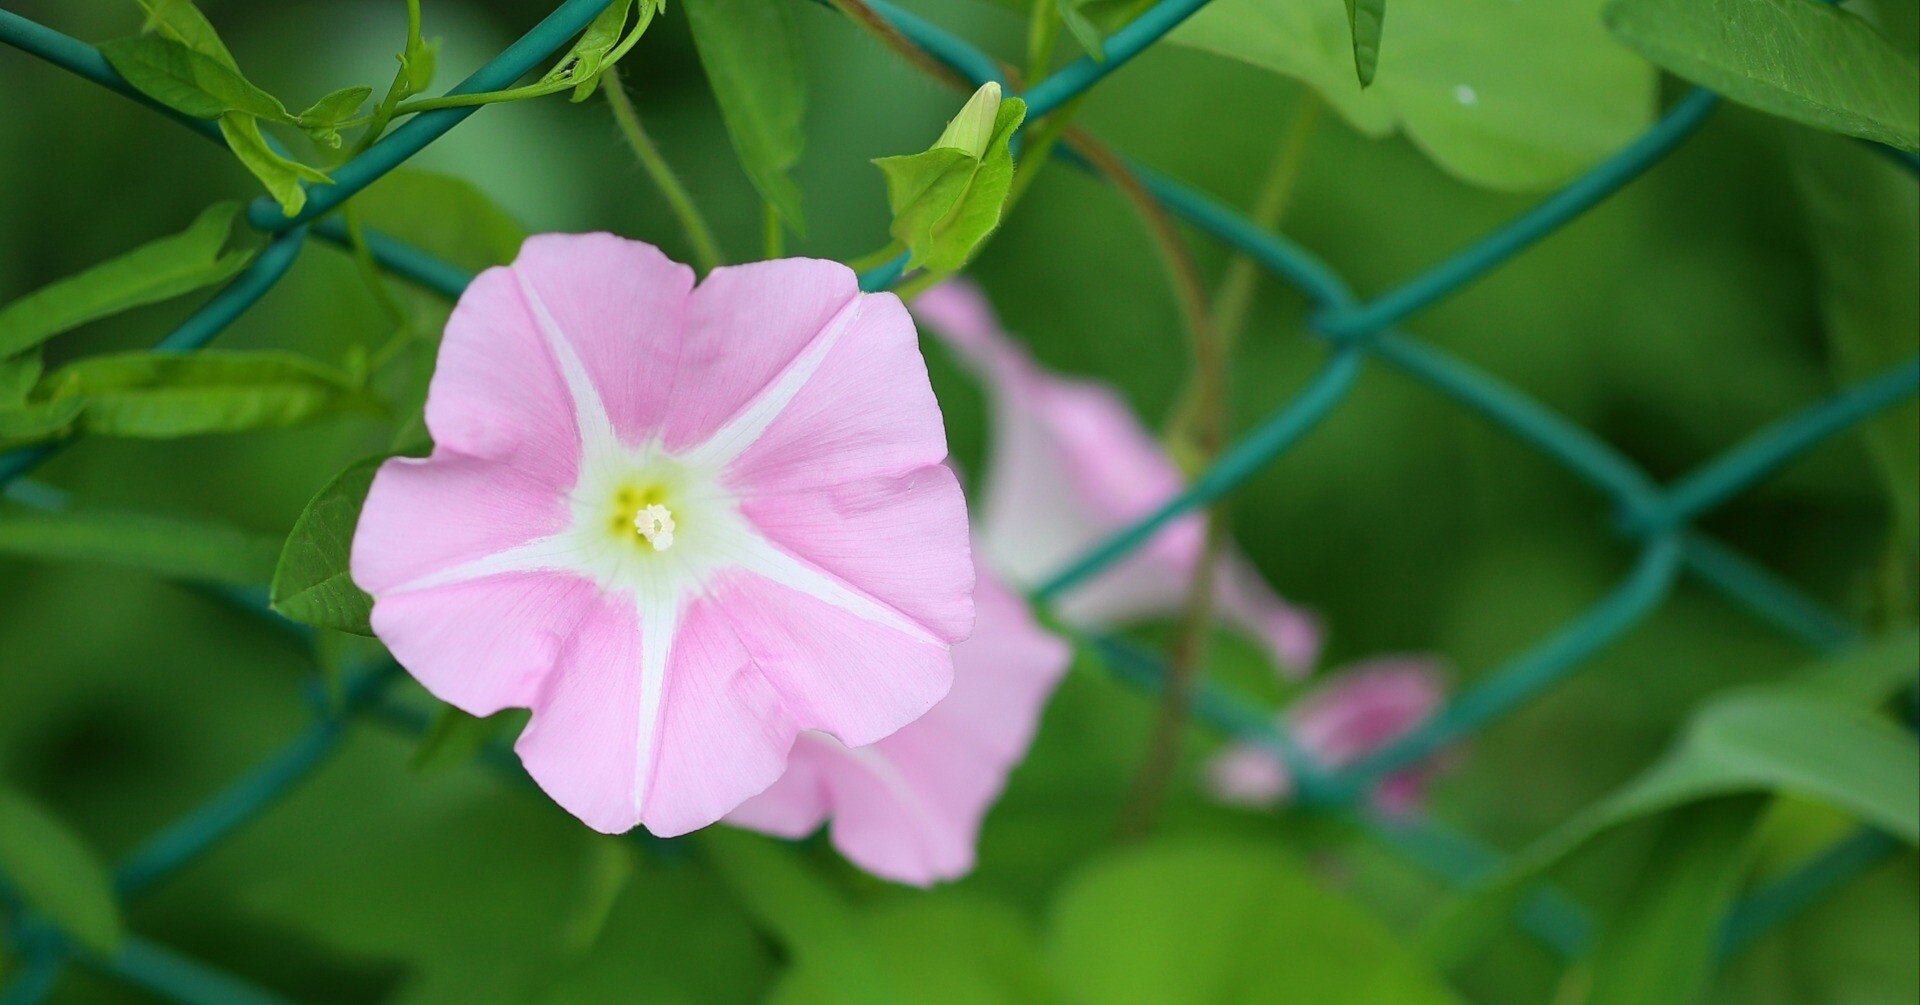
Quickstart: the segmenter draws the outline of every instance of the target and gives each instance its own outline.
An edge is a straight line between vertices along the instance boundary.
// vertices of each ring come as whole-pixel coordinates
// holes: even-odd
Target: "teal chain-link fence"
[[[1576,618],[1478,680],[1419,730],[1352,766],[1333,771],[1305,754],[1265,711],[1203,684],[1193,706],[1195,716],[1213,728],[1269,749],[1291,768],[1307,807],[1353,815],[1390,846],[1451,883],[1465,885],[1499,867],[1497,854],[1431,820],[1378,818],[1360,798],[1374,782],[1469,734],[1551,688],[1658,607],[1687,572],[1743,606],[1761,621],[1821,651],[1844,647],[1860,633],[1788,583],[1696,528],[1697,519],[1828,438],[1920,392],[1920,358],[1915,358],[1768,425],[1683,478],[1664,486],[1602,440],[1487,372],[1393,330],[1396,324],[1485,276],[1627,184],[1686,141],[1715,109],[1717,96],[1698,88],[1685,95],[1643,135],[1528,211],[1420,274],[1367,301],[1316,256],[1193,189],[1138,166],[1128,166],[1165,209],[1248,257],[1308,297],[1314,306],[1307,327],[1326,344],[1325,362],[1305,386],[1233,444],[1178,497],[1089,551],[1036,588],[1035,600],[1047,603],[1096,575],[1181,514],[1218,500],[1307,434],[1340,404],[1371,362],[1401,371],[1537,450],[1595,489],[1614,509],[1614,531],[1633,542],[1638,558],[1619,585]],[[247,219],[270,239],[248,268],[154,346],[157,352],[190,352],[207,344],[286,274],[310,236],[344,245],[347,229],[331,211],[475,112],[478,106],[422,112],[333,172],[334,184],[314,187],[301,213],[287,218],[269,200],[256,201]],[[348,682],[343,702],[314,702],[315,722],[278,753],[138,847],[114,871],[117,894],[135,898],[259,815],[326,758],[351,718],[376,708],[394,667],[374,667]],[[24,964],[0,996],[0,1005],[31,1005],[47,996],[69,962],[109,973],[172,1001],[221,1005],[281,1002],[277,996],[141,937],[131,935],[111,958],[90,955],[17,905],[6,937]],[[1724,921],[1720,947],[1729,953],[1893,850],[1894,839],[1863,828],[1748,896]],[[1163,0],[1106,40],[1104,61],[1081,58],[1024,90],[1031,120],[1058,109],[1162,38],[1207,0]],[[559,50],[608,4],[608,0],[569,0],[449,93],[473,93],[506,88]],[[92,46],[0,9],[0,41],[145,104]],[[986,54],[909,12],[872,0],[870,6],[924,52],[977,84],[1002,78],[998,64]],[[366,242],[379,266],[447,299],[457,298],[471,277],[466,272],[387,236],[368,232]],[[1583,950],[1590,926],[1580,907],[1548,890],[1525,904],[1518,920],[1545,944],[1569,957]],[[1117,676],[1150,691],[1165,679],[1159,658],[1114,637],[1089,639]],[[0,454],[0,487],[12,485],[68,441]],[[904,256],[861,276],[864,289],[885,289],[901,278]],[[217,143],[215,125],[154,107]]]

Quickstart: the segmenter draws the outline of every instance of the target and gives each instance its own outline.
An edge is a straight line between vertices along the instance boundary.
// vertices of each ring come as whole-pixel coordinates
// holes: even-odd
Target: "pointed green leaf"
[[[337,90],[324,96],[300,114],[299,118],[303,126],[310,127],[315,125],[337,123],[353,116],[371,95],[372,89],[366,86],[355,86]]]
[[[1622,41],[1659,66],[1738,102],[1815,127],[1885,143],[1911,152],[1920,149],[1920,67],[1867,21],[1837,4],[1798,0],[1615,0],[1605,8],[1605,22]]]
[[[781,0],[688,0],[684,5],[700,58],[736,152],[749,179],[791,230],[804,230],[799,189],[787,174],[804,149],[803,120],[806,84],[800,69],[795,31],[789,5]]]
[[[16,791],[0,786],[0,881],[31,907],[91,951],[108,955],[117,949],[124,927],[106,869],[94,853],[62,823]]]
[[[37,348],[11,357],[0,355],[0,406],[23,405],[41,375],[43,364],[41,352]]]
[[[1024,117],[1025,104],[1017,98],[1000,101],[983,157],[976,158],[958,147],[937,145],[919,154],[875,159],[874,163],[885,175],[893,218],[890,233],[911,251],[909,264],[939,272],[959,269],[998,224],[1012,180],[1013,162],[1008,143]]]
[[[1802,679],[1765,687],[1739,690],[1713,698],[1694,713],[1677,744],[1645,773],[1516,856],[1505,869],[1435,913],[1425,927],[1423,941],[1436,960],[1457,963],[1493,935],[1536,877],[1599,835],[1621,824],[1700,800],[1758,792],[1790,793],[1830,804],[1911,843],[1920,842],[1920,747],[1913,734],[1868,710],[1889,698],[1893,684],[1911,685],[1920,657],[1920,637],[1908,631],[1826,662]]]
[[[18,354],[66,331],[125,310],[177,296],[230,278],[249,261],[253,252],[242,250],[223,252],[233,220],[239,208],[237,203],[221,203],[206,209],[182,232],[153,241],[35,291],[0,308],[0,358]]]
[[[285,215],[294,216],[305,205],[306,193],[301,181],[326,184],[332,179],[320,171],[281,156],[268,146],[254,117],[238,113],[230,113],[219,117],[219,128],[228,146],[250,173],[256,177],[281,206]]]
[[[166,438],[288,426],[342,412],[378,413],[384,406],[333,369],[305,357],[277,351],[243,352],[202,352],[190,354],[128,353],[87,357],[67,365],[44,380],[36,395],[43,401],[83,400],[87,406],[80,416],[80,428],[95,434],[144,438]]]
[[[1706,800],[1678,810],[1665,822],[1640,873],[1632,880],[1620,905],[1605,920],[1590,965],[1591,987],[1584,1005],[1638,1005],[1700,1001],[1713,972],[1721,925],[1753,863],[1754,835],[1769,800],[1752,794]]]
[[[570,78],[578,82],[569,100],[579,102],[589,98],[598,85],[606,58],[623,37],[623,31],[635,0],[616,0],[591,22],[561,62]],[[642,16],[649,16],[650,1]]]
[[[139,569],[168,578],[251,586],[263,584],[271,573],[277,548],[272,540],[223,524],[118,510],[83,509],[46,511],[0,506],[0,553],[51,561],[98,563]]]
[[[297,622],[371,637],[371,598],[354,584],[349,573],[351,542],[364,501],[377,468],[387,459],[379,456],[351,465],[327,483],[306,506],[289,533],[272,578],[269,602],[275,611]]]
[[[294,119],[277,99],[246,80],[232,65],[172,39],[149,35],[107,41],[99,48],[103,56],[128,83],[148,97],[183,114],[199,118],[215,118],[229,112],[240,112],[274,121],[292,123]]]
[[[1105,58],[1103,38],[1099,29],[1078,7],[1073,0],[1055,0],[1061,22],[1087,55],[1097,62],[1103,62]]]
[[[1346,0],[1348,23],[1352,40],[1353,61],[1358,81],[1363,88],[1371,84],[1376,71],[1384,20],[1385,0]]]
[[[136,0],[147,14],[142,33],[156,33],[163,37],[179,42],[198,52],[216,59],[230,67],[236,66],[235,60],[210,23],[190,0]]]

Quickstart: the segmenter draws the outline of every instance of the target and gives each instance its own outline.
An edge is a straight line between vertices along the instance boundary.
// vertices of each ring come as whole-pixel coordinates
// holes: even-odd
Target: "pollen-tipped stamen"
[[[671,511],[665,506],[657,504],[649,504],[636,513],[633,520],[634,526],[639,535],[650,543],[656,551],[666,551],[674,544],[675,521]]]

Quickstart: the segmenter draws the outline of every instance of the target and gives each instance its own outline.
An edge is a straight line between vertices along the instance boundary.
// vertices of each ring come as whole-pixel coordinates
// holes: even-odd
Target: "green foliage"
[[[1585,810],[1512,860],[1507,868],[1440,912],[1426,926],[1428,948],[1442,961],[1457,962],[1492,934],[1536,877],[1604,833],[1632,821],[1701,801],[1752,793],[1787,793],[1827,802],[1912,843],[1920,840],[1920,748],[1912,734],[1870,711],[1912,680],[1920,658],[1920,638],[1906,632],[1815,668],[1800,681],[1733,691],[1710,700],[1693,714],[1676,744],[1650,768],[1605,799]]]
[[[306,196],[303,182],[326,183],[331,180],[325,173],[279,154],[266,141],[257,119],[240,113],[229,113],[218,120],[219,129],[229,148],[247,170],[255,176],[280,205],[284,214],[291,217],[305,206]]]
[[[1642,870],[1604,926],[1590,963],[1587,1005],[1639,1005],[1696,1002],[1710,982],[1721,926],[1751,865],[1757,827],[1768,800],[1755,794],[1710,799],[1680,808],[1665,821]]]
[[[161,104],[192,117],[210,119],[232,112],[292,125],[296,120],[277,99],[247,81],[231,63],[202,53],[172,39],[155,36],[139,36],[103,42],[99,50],[117,72],[138,90]]]
[[[132,568],[175,579],[258,587],[271,574],[277,549],[275,542],[228,525],[135,512],[90,508],[53,511],[30,510],[17,506],[0,506],[0,553],[53,562],[95,563]]]
[[[44,379],[36,393],[38,400],[49,402],[81,400],[80,427],[90,433],[141,438],[166,438],[289,426],[344,412],[379,413],[384,406],[340,372],[308,358],[279,351],[204,351],[190,354],[134,353],[105,354],[74,361]]]
[[[864,943],[853,910],[836,891],[801,865],[791,850],[761,836],[723,828],[701,831],[696,841],[703,860],[712,868],[762,930],[781,945],[795,966],[813,974],[820,985],[831,990],[833,1001],[847,1005],[881,1005],[896,1000],[895,990],[888,984],[877,955]]]
[[[917,154],[876,159],[874,163],[885,176],[893,218],[889,233],[910,250],[909,264],[942,273],[959,269],[998,224],[1014,176],[1010,140],[1025,116],[1025,103],[1016,98],[1001,100],[999,86],[990,83],[977,91],[931,149]]]
[[[365,86],[353,86],[334,91],[324,96],[297,116],[298,123],[318,142],[331,146],[340,146],[338,129],[342,123],[353,117],[372,94],[372,88]]]
[[[1053,914],[1054,933],[1049,959],[1075,1003],[1168,1002],[1311,1002],[1343,1005],[1457,1003],[1461,1000],[1376,920],[1318,884],[1284,855],[1254,847],[1197,844],[1148,848],[1093,864],[1067,885]]]
[[[1383,32],[1386,0],[1345,0],[1357,80],[1363,88],[1371,84],[1377,69],[1381,36]]]
[[[22,794],[0,784],[0,887],[7,889],[87,949],[104,955],[113,952],[122,938],[123,924],[107,871],[87,845],[60,822]]]
[[[1005,904],[960,893],[938,892],[893,900],[861,913],[858,922],[859,936],[900,1001],[924,1005],[1050,1005],[1064,1001],[1046,967],[1036,936],[1027,920]],[[830,1005],[841,1000],[829,973],[802,965],[787,971],[768,1000],[775,1005]]]
[[[0,359],[19,354],[71,329],[125,310],[175,297],[225,280],[240,270],[252,257],[251,250],[225,250],[231,225],[240,206],[229,202],[208,207],[181,233],[154,240],[24,296],[0,308]]]
[[[469,180],[412,168],[395,170],[353,198],[353,204],[370,227],[407,242],[460,267],[474,271],[511,262],[528,233],[501,205]]]
[[[1058,18],[1081,48],[1095,61],[1104,61],[1105,55],[1103,40],[1100,30],[1086,14],[1071,0],[1055,0]]]
[[[293,620],[319,627],[371,637],[370,615],[373,599],[351,581],[349,567],[351,540],[377,467],[387,458],[377,456],[349,466],[320,489],[299,516],[287,538],[271,577],[270,604],[275,611]]]
[[[408,761],[414,769],[424,773],[439,772],[469,766],[477,759],[488,744],[503,733],[518,732],[514,727],[524,725],[525,715],[503,712],[487,717],[476,717],[448,704],[438,709]]]
[[[1818,266],[1821,311],[1837,379],[1856,381],[1912,357],[1920,348],[1920,195],[1912,175],[1873,151],[1836,137],[1797,133],[1792,139],[1793,174]],[[1863,429],[1888,492],[1896,533],[1909,560],[1920,550],[1920,404],[1908,401]]]
[[[1894,145],[1910,152],[1920,149],[1920,67],[1863,18],[1839,5],[1808,0],[1611,0],[1605,11],[1606,23],[1621,40],[1661,67],[1739,102],[1812,126]]]
[[[1353,73],[1357,32],[1350,30],[1344,11],[1331,0],[1213,0],[1169,36],[1172,41],[1236,59],[1301,81],[1316,91],[1360,133],[1378,138],[1400,128],[1445,171],[1472,183],[1500,189],[1536,189],[1558,183],[1626,143],[1651,122],[1655,81],[1653,71],[1610,38],[1598,21],[1600,0],[1530,3],[1507,0],[1395,0],[1395,31],[1382,39],[1377,75],[1364,91]]]
[[[804,231],[800,191],[787,173],[800,157],[805,142],[802,130],[806,85],[801,71],[790,7],[780,0],[687,0],[684,5],[699,55],[734,148],[750,181],[790,229]]]

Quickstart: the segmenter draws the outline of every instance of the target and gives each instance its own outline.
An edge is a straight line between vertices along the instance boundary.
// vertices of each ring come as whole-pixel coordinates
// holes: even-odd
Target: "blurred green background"
[[[784,961],[721,885],[682,855],[645,856],[609,906],[594,903],[625,847],[592,834],[533,792],[482,769],[412,770],[407,736],[365,723],[309,785],[131,910],[131,928],[302,1001],[748,1001],[762,998]],[[1489,369],[1604,437],[1663,479],[1683,473],[1764,423],[1837,386],[1820,319],[1814,262],[1784,152],[1795,127],[1731,106],[1649,175],[1498,272],[1408,322],[1405,329]],[[1234,496],[1234,534],[1283,595],[1322,612],[1331,631],[1329,665],[1377,653],[1433,652],[1468,682],[1599,598],[1632,558],[1597,497],[1527,449],[1414,383],[1376,367],[1326,423]],[[121,570],[0,560],[0,778],[36,796],[108,856],[118,855],[266,755],[306,722],[307,657],[281,634],[186,590]],[[1646,766],[1699,698],[1731,684],[1779,678],[1809,654],[1691,582],[1666,607],[1548,696],[1471,741],[1434,786],[1433,814],[1502,848],[1518,848]],[[183,224],[209,202],[256,192],[232,158],[151,112],[12,51],[0,51],[0,303]],[[1156,425],[1179,393],[1180,321],[1145,232],[1112,190],[1065,167],[1049,168],[971,269],[1010,325],[1048,365],[1113,382]],[[1148,701],[1082,664],[1050,706],[1034,753],[988,821],[977,874],[929,896],[888,888],[843,866],[817,841],[803,853],[859,903],[990,901],[1040,931],[1064,882],[1111,847],[1112,821],[1145,740]],[[791,252],[847,259],[877,248],[889,222],[881,179],[868,158],[923,148],[959,100],[906,68],[824,7],[798,5],[811,94],[801,184],[811,228]],[[386,445],[389,425],[345,418],[295,430],[153,443],[94,439],[62,455],[36,476],[92,502],[222,520],[277,538],[335,470]],[[1449,178],[1404,139],[1368,139],[1323,116],[1284,228],[1370,292],[1386,288],[1529,205],[1535,195],[1490,193]],[[533,231],[612,230],[687,257],[687,247],[598,100],[577,105],[555,98],[486,108],[411,164],[469,179]],[[1283,79],[1200,52],[1159,45],[1095,90],[1081,120],[1117,148],[1236,205],[1247,205],[1301,89]],[[1842,436],[1706,520],[1708,528],[1864,625],[1886,621],[1889,508],[1859,435]],[[1715,1002],[1913,1002],[1919,982],[1914,857],[1905,851],[1738,956],[1714,986]],[[202,5],[256,82],[297,97],[386,78],[404,26],[402,4],[377,0],[256,4],[208,0]],[[641,115],[736,259],[759,247],[759,204],[734,159],[679,12],[671,5],[623,67]],[[1360,835],[1314,817],[1209,807],[1186,772],[1160,840],[1229,834],[1300,855],[1323,881],[1404,930],[1437,902],[1441,888]],[[334,361],[389,330],[344,253],[313,243],[287,279],[219,339],[223,347],[290,347]],[[1322,358],[1295,293],[1264,283],[1233,370],[1233,417],[1242,429],[1297,390]],[[426,3],[427,35],[444,38],[439,87],[460,78],[546,12],[540,2]],[[1476,1002],[1549,1001],[1562,964],[1516,934],[1460,977]],[[191,310],[191,298],[124,314],[51,344],[50,359],[148,344]],[[1637,828],[1563,869],[1564,885],[1597,908],[1658,848]],[[1000,54],[1021,53],[1023,17],[972,0],[913,0],[909,8]],[[978,388],[929,347],[957,458],[976,472],[987,440]],[[131,2],[9,4],[26,15],[93,42],[136,30]],[[1783,861],[1846,826],[1821,810],[1777,812],[1766,852]],[[1217,676],[1271,701],[1279,697],[1243,647],[1223,643]],[[109,980],[73,974],[56,1001],[148,1001]],[[1201,265],[1217,277],[1226,255],[1196,238]],[[1195,733],[1193,762],[1215,743]]]

